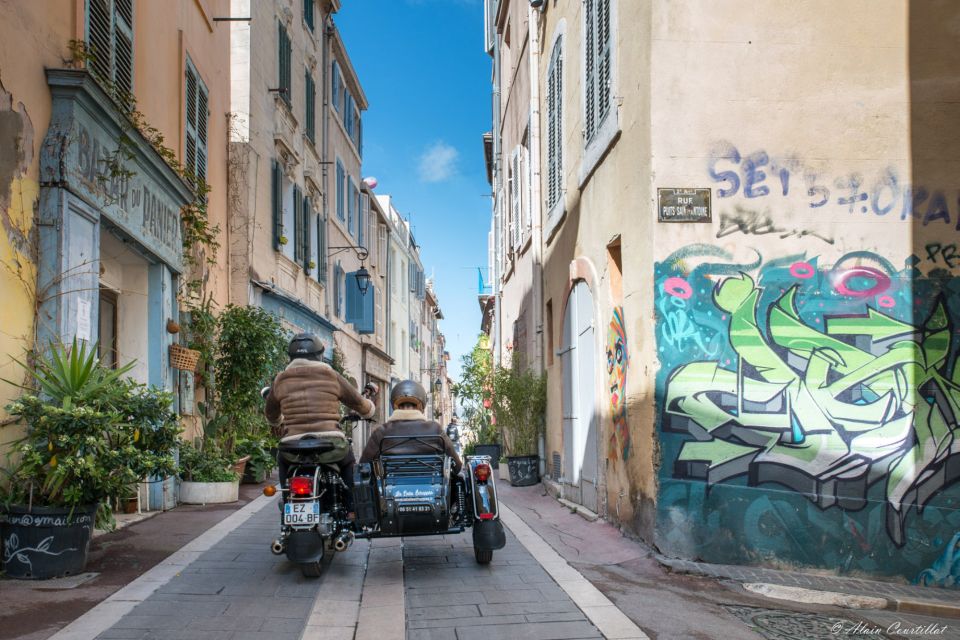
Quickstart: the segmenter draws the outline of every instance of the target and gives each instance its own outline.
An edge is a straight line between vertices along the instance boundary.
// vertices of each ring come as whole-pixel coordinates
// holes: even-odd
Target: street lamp
[[[349,246],[328,247],[329,252],[327,257],[331,257],[343,251],[353,250],[361,262],[360,269],[356,272],[355,277],[358,288],[362,296],[365,296],[369,288],[371,276],[365,267],[363,262],[370,256],[367,247],[347,245]]]

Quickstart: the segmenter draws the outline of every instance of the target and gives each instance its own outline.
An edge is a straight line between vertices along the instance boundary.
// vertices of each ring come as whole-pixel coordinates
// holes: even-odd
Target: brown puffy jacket
[[[304,359],[294,359],[276,378],[266,401],[265,414],[272,426],[283,420],[283,437],[306,433],[338,430],[341,403],[365,418],[371,418],[376,410],[374,403],[363,397],[353,385],[326,363]]]
[[[458,474],[463,465],[456,451],[452,442],[438,423],[427,420],[423,413],[417,410],[397,409],[390,417],[386,423],[371,434],[364,448],[360,462],[371,462],[379,458],[381,442],[385,436],[441,436],[445,452],[452,460],[452,471]],[[428,454],[438,453],[432,444],[436,442],[432,438],[426,442],[414,440],[404,442],[396,441],[389,444],[385,453],[403,455]]]

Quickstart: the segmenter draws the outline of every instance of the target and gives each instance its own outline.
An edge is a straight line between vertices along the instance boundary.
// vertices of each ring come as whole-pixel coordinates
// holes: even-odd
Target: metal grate
[[[555,451],[552,455],[551,474],[552,478],[556,480],[560,479],[561,475],[562,463],[560,453]]]

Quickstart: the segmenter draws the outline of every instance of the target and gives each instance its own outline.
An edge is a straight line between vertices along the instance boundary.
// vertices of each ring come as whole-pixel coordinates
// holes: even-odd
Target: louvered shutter
[[[302,218],[303,240],[304,250],[302,264],[305,270],[309,270],[309,264],[313,258],[313,248],[311,244],[310,224],[312,212],[311,203],[311,198],[308,196],[304,196],[302,202],[301,214]]]
[[[521,239],[521,179],[519,161],[519,150],[514,150],[511,160],[512,165],[511,170],[511,183],[510,187],[511,207],[511,220],[512,242],[514,248],[518,250]]]
[[[354,188],[352,177],[347,177],[347,225],[348,231],[351,235],[355,235],[354,223],[355,221],[354,207],[355,203]]]
[[[294,261],[300,264],[303,259],[304,239],[302,208],[301,194],[299,186],[294,185],[293,190],[293,223],[294,229],[293,233],[294,237]]]
[[[342,86],[340,72],[338,64],[334,61],[332,71],[332,98],[335,111],[339,114],[341,111],[341,103],[340,92]]]
[[[197,157],[197,113],[198,91],[198,80],[192,66],[188,61],[186,67],[185,79],[186,123],[184,164],[188,171],[195,173]]]
[[[101,81],[112,81],[113,40],[112,31],[113,13],[110,0],[88,0],[87,44],[92,55],[91,70]]]
[[[133,91],[133,0],[114,0],[114,81],[120,93],[132,95]]]
[[[348,272],[345,277],[346,291],[346,321],[356,325],[360,321],[362,314],[362,297],[360,293],[359,288],[356,284],[356,272]]]
[[[597,0],[598,9],[597,14],[597,82],[596,89],[598,97],[597,112],[598,110],[597,121],[598,127],[604,120],[610,109],[611,79],[611,49],[610,12],[610,0]]]
[[[208,90],[198,76],[197,126],[197,161],[195,174],[199,178],[205,181],[206,175],[208,152],[207,140],[208,132],[209,99],[208,96]]]
[[[365,246],[364,242],[367,236],[367,227],[369,216],[369,211],[370,203],[368,194],[362,193],[359,209],[358,222],[358,232],[357,241],[359,246]]]
[[[525,201],[523,221],[524,226],[523,231],[524,237],[530,236],[532,229],[532,211],[533,207],[532,196],[532,174],[529,149],[525,147],[521,147],[521,162],[524,185],[523,193],[525,197]]]
[[[273,244],[275,251],[281,251],[282,247],[280,239],[283,234],[282,215],[281,207],[282,203],[281,188],[281,183],[282,175],[279,163],[273,159],[272,164],[271,197],[272,213]]]
[[[595,109],[597,89],[596,84],[596,8],[597,0],[585,0],[584,6],[585,14],[585,84],[585,138],[588,142],[593,136],[596,123],[596,113]]]
[[[314,10],[314,0],[303,0],[303,13],[304,19],[310,31],[314,31],[315,27]]]
[[[309,69],[305,69],[305,132],[309,140],[315,143],[315,105],[316,93],[315,84]],[[310,0],[312,7],[312,0]]]
[[[336,211],[338,219],[342,221],[345,220],[344,205],[344,182],[345,176],[343,166],[338,159],[336,167]]]
[[[318,281],[326,283],[327,279],[327,265],[326,232],[326,221],[319,215],[317,215],[317,236],[318,268],[317,275]]]
[[[288,105],[292,105],[291,68],[291,42],[286,29],[282,24],[278,23],[278,86],[281,97]]]

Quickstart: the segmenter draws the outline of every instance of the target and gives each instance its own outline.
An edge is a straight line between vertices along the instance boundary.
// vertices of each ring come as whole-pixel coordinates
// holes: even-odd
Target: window
[[[345,210],[344,212],[345,196],[344,190],[345,172],[342,163],[337,159],[336,168],[336,209],[338,220],[345,221]]]
[[[298,218],[300,208],[297,202],[299,198],[299,188],[286,176],[281,174],[281,215],[283,234],[283,239],[280,250],[286,257],[292,260],[297,260],[300,229]]]
[[[99,298],[99,310],[98,314],[99,322],[98,344],[100,361],[106,368],[115,369],[118,365],[117,340],[118,316],[118,298],[117,293],[101,286]]]
[[[554,359],[554,351],[553,320],[553,312],[552,299],[547,301],[546,306],[545,320],[546,324],[546,350],[547,364],[552,366]]]
[[[366,236],[367,229],[366,228],[367,221],[369,220],[369,207],[370,209],[369,195],[361,193],[360,196],[360,203],[358,207],[358,230],[357,241],[359,246],[365,246],[364,243]]]
[[[584,0],[585,18],[585,132],[586,142],[591,141],[610,111],[611,97],[611,43],[610,20],[610,0]]]
[[[387,265],[387,228],[386,224],[378,224],[378,247],[380,256],[379,261],[379,265]]]
[[[282,24],[278,23],[278,86],[281,97],[288,106],[292,106],[291,58],[292,49],[290,39],[286,29]]]
[[[303,0],[303,17],[304,21],[311,32],[315,30],[315,21],[314,0]]]
[[[284,235],[282,209],[282,183],[283,177],[282,170],[278,161],[274,159],[272,162],[271,181],[272,234],[274,250],[281,251],[285,240]]]
[[[548,119],[547,128],[547,210],[552,209],[560,200],[562,196],[562,170],[563,166],[562,149],[562,112],[563,76],[562,37],[557,40],[552,50],[548,69],[547,104]]]
[[[93,75],[105,83],[114,85],[122,93],[133,94],[133,0],[87,0],[87,44],[93,57],[90,66]]]
[[[511,157],[511,165],[508,171],[508,183],[510,195],[510,220],[511,246],[517,251],[521,243],[522,234],[521,223],[521,216],[522,202],[521,198],[522,186],[520,167],[520,151],[518,147],[514,151]]]
[[[347,228],[351,236],[356,236],[355,219],[355,208],[357,204],[357,190],[351,177],[348,177],[347,204]]]
[[[317,281],[325,283],[327,278],[327,259],[326,261],[327,252],[326,227],[324,219],[318,214],[316,215],[317,235]]]
[[[332,70],[332,100],[336,112],[342,116],[342,97],[343,85],[340,70],[338,63],[334,62]]]
[[[312,143],[316,143],[315,134],[315,112],[316,90],[314,80],[308,67],[305,71],[305,133],[307,137]],[[312,0],[309,0],[312,5]]]
[[[185,152],[184,163],[186,170],[194,174],[197,178],[206,179],[207,157],[207,135],[209,111],[208,106],[208,90],[200,78],[191,60],[187,57],[185,76],[185,108],[186,112],[185,125]]]

